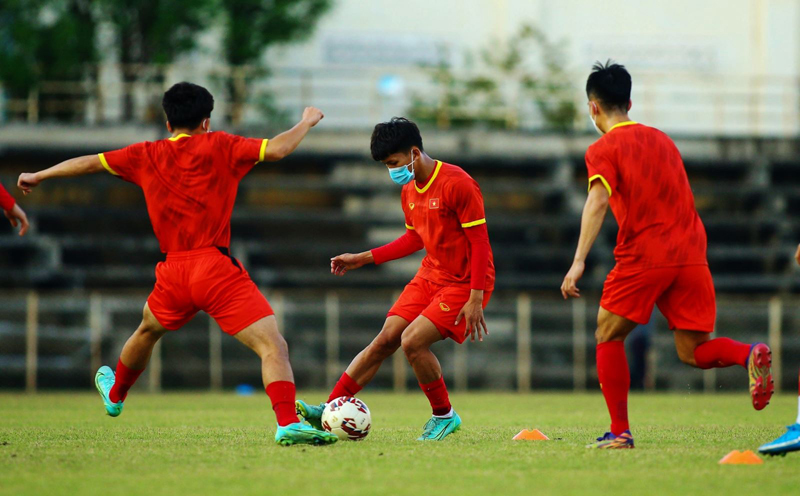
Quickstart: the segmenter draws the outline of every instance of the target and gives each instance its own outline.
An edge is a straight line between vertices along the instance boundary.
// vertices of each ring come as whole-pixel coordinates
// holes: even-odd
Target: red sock
[[[443,377],[427,384],[420,384],[421,388],[427,397],[432,407],[433,415],[445,415],[449,413],[451,409],[451,405],[449,400],[449,396],[447,390]]]
[[[353,397],[363,388],[345,372],[342,375],[336,384],[329,397],[328,402],[332,401],[332,400],[343,396],[348,397]]]
[[[610,341],[596,345],[597,372],[602,391],[605,398],[611,419],[611,425],[610,430],[613,434],[618,435],[629,429],[627,402],[628,393],[630,386],[630,375],[626,358],[624,345],[623,341]]]
[[[115,383],[109,393],[109,399],[113,402],[125,401],[128,391],[134,384],[144,370],[145,369],[137,370],[131,369],[124,365],[120,358],[115,371]]]
[[[290,424],[299,422],[295,407],[296,391],[294,383],[287,381],[276,381],[269,384],[265,389],[266,393],[270,398],[276,417],[279,426],[285,426]]]
[[[739,342],[728,338],[723,337],[713,339],[696,347],[694,352],[694,356],[697,367],[704,369],[728,367],[734,365],[746,366],[747,360],[751,349],[751,345]]]

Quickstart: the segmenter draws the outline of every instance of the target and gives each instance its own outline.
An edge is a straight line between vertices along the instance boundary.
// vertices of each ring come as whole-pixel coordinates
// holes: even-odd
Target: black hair
[[[174,85],[165,92],[162,101],[162,106],[169,122],[173,128],[196,129],[204,119],[209,118],[214,106],[214,99],[208,90],[201,86],[187,82],[181,82]]]
[[[592,71],[587,80],[586,87],[587,98],[596,98],[605,109],[626,112],[628,108],[632,84],[632,80],[630,75],[624,66],[613,62],[612,60],[608,60],[605,65],[597,61],[592,67]]]
[[[422,140],[418,126],[414,122],[402,117],[393,117],[390,121],[377,124],[374,129],[371,138],[370,148],[373,159],[377,161],[383,161],[389,156],[398,152],[410,150],[412,146],[416,146],[424,152]]]

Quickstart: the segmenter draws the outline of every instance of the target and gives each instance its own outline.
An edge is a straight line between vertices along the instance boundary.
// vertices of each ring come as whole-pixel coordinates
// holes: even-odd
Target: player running
[[[598,376],[611,418],[610,430],[588,447],[606,449],[634,448],[634,441],[629,428],[627,402],[630,378],[623,341],[636,326],[649,320],[655,303],[673,331],[677,354],[684,363],[703,369],[740,365],[748,370],[752,403],[757,411],[768,404],[774,390],[771,369],[771,351],[764,343],[746,344],[727,338],[710,339],[716,316],[715,292],[706,257],[707,240],[705,229],[695,208],[693,196],[679,151],[667,135],[656,129],[631,121],[627,115],[630,108],[631,77],[622,65],[608,63],[595,65],[586,85],[590,117],[602,137],[587,149],[586,160],[589,177],[589,192],[582,216],[580,236],[573,264],[563,281],[561,291],[564,298],[581,296],[576,284],[584,272],[586,258],[601,228],[609,204],[620,226],[615,253],[616,265],[605,281],[598,317],[596,357]]]
[[[2,185],[0,185],[0,207],[12,226],[13,227],[19,226],[19,236],[24,236],[28,230],[29,226],[28,220],[26,214],[17,203],[13,196],[8,193]]]
[[[210,132],[210,115],[213,109],[213,97],[204,87],[184,82],[171,87],[164,95],[162,104],[167,117],[166,127],[173,137],[159,141],[138,143],[116,151],[71,159],[37,173],[20,175],[18,186],[27,194],[44,180],[106,171],[142,188],[155,234],[167,259],[156,266],[156,284],[144,307],[142,323],[123,347],[115,372],[105,365],[98,370],[95,381],[109,416],[116,417],[121,413],[128,391],[146,367],[155,344],[167,331],[180,329],[200,310],[207,312],[223,330],[254,350],[261,357],[263,382],[277,418],[276,442],[282,445],[334,443],[337,436],[310,427],[299,421],[295,411],[295,387],[286,343],[279,332],[272,309],[238,260],[230,256],[230,220],[239,182],[259,162],[280,160],[290,154],[324,115],[314,107],[305,108],[301,122],[272,140],[245,138],[221,132]]]
[[[354,396],[374,377],[382,363],[401,346],[432,408],[432,417],[425,425],[420,440],[441,440],[459,429],[462,420],[451,406],[439,362],[430,349],[433,343],[449,338],[460,344],[469,336],[480,341],[488,332],[483,313],[493,291],[495,275],[481,192],[477,182],[459,167],[433,159],[425,153],[418,126],[406,118],[397,118],[376,125],[371,138],[372,159],[385,163],[392,181],[402,186],[401,203],[405,218],[406,234],[387,245],[357,254],[347,253],[331,258],[331,272],[339,276],[370,263],[380,264],[407,256],[424,248],[427,252],[419,270],[388,313],[384,326],[375,339],[354,358],[331,392],[328,401],[343,396]],[[325,403],[314,406],[298,399],[297,411],[312,425],[318,428]]]

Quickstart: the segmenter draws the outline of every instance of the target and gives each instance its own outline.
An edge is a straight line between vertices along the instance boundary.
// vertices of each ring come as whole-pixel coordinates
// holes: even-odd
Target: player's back
[[[101,159],[111,172],[140,186],[143,190],[153,228],[163,252],[185,251],[216,246],[228,248],[230,241],[230,219],[240,179],[259,161],[263,160],[267,140],[249,139],[220,132],[182,135],[160,141],[139,143],[114,152],[102,154]]]
[[[694,199],[682,159],[676,146],[666,134],[654,128],[631,122],[615,127],[590,147],[586,155],[590,181],[602,180],[610,192],[610,205],[619,225],[619,230],[615,254],[618,264],[630,267],[657,267],[700,264],[706,264],[706,233],[695,207]]]

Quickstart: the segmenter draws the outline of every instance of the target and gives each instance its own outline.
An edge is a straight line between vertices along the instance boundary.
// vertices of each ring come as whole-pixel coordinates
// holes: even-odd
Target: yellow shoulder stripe
[[[410,230],[414,230],[416,229],[412,226],[407,224],[405,224],[405,227]]]
[[[101,162],[101,163],[106,170],[112,174],[118,176],[119,174],[112,169],[109,165],[103,153],[99,153],[98,156]]]
[[[258,163],[259,162],[263,162],[265,160],[265,156],[267,145],[269,141],[269,139],[263,139],[260,150]]]
[[[601,175],[597,174],[589,178],[589,185],[588,189],[591,189],[592,182],[597,179],[599,179],[603,184],[608,192],[610,198],[612,195],[612,190],[609,184],[605,178]]]
[[[468,228],[487,223],[485,218],[478,220],[466,223],[462,223],[461,226],[463,228]]]

